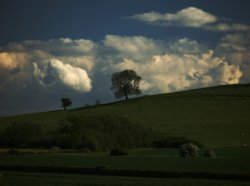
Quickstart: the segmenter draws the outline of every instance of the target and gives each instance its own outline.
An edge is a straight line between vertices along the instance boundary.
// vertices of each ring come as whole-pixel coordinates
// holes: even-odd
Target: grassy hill
[[[102,105],[85,108],[81,108],[68,111],[58,111],[41,113],[37,113],[17,116],[0,117],[0,132],[6,126],[13,122],[21,122],[25,121],[42,124],[52,128],[60,120],[67,116],[83,114],[87,115],[110,114],[121,114],[126,116],[131,120],[143,125],[152,127],[155,130],[171,136],[184,136],[201,142],[205,145],[214,147],[233,146],[242,146],[244,143],[250,145],[250,84],[243,85],[234,85],[222,86],[165,94],[149,96],[145,96],[127,101],[123,101]]]

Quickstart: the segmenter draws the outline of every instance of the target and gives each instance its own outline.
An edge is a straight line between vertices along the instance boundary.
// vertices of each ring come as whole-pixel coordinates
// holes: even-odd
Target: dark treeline
[[[53,127],[49,126],[46,124],[40,124],[27,122],[13,123],[5,128],[6,129],[0,133],[0,147],[15,148],[41,148],[64,149],[78,149],[86,152],[91,151],[107,151],[117,147],[120,150],[142,147],[169,148],[180,148],[182,144],[193,143],[199,147],[203,146],[198,142],[182,137],[169,137],[153,132],[153,130],[145,127],[141,124],[137,124],[130,121],[127,117],[120,115],[80,115],[68,117],[62,120]]]
[[[11,147],[18,148],[22,147],[29,148],[51,148],[56,146],[63,149],[83,149],[93,151],[102,151],[109,150],[116,147],[130,149],[128,148],[144,147],[149,145],[152,140],[152,134],[150,130],[138,124],[131,122],[127,117],[119,115],[109,115],[87,116],[83,115],[81,116],[72,116],[62,120],[53,129],[49,129],[46,124],[38,124],[26,122],[22,123],[13,123],[7,127],[0,137],[0,145],[3,147]]]

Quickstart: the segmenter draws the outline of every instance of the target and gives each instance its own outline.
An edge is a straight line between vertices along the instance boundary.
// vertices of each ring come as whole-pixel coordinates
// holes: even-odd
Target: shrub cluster
[[[0,137],[0,145],[6,147],[32,147],[30,148],[37,147],[45,147],[49,145],[50,141],[50,136],[46,130],[46,127],[40,124],[32,123],[28,122],[24,122],[22,123],[13,123],[9,126],[6,128],[5,132],[2,133]]]
[[[31,123],[14,123],[6,128],[5,132],[0,135],[0,145],[7,147],[27,147],[31,148],[36,147],[42,147],[51,148],[56,146],[59,149],[88,149],[92,151],[102,151],[109,150],[115,147],[120,147],[126,149],[138,147],[143,147],[149,145],[151,142],[151,132],[141,125],[133,123],[126,117],[119,115],[99,115],[87,116],[84,115],[80,116],[74,116],[68,117],[59,122],[57,126],[53,129],[49,129],[46,125]]]
[[[179,156],[182,157],[198,157],[199,155],[199,147],[198,147],[195,145],[191,143],[187,143],[187,144],[182,145],[179,150]]]
[[[58,128],[55,133],[55,144],[62,148],[72,148],[79,149],[85,148],[90,149],[93,151],[100,151],[109,150],[115,147],[130,148],[140,147],[145,146],[149,143],[150,139],[150,132],[141,125],[136,124],[131,122],[128,118],[120,115],[101,115],[97,116],[81,116],[69,117],[64,120],[60,121]]]

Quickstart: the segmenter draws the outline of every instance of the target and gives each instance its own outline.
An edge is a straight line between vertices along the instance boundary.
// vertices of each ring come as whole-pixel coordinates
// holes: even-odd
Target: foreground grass
[[[216,149],[217,158],[179,158],[177,150],[165,149],[139,149],[130,151],[128,156],[113,157],[108,155],[108,153],[99,153],[69,154],[47,154],[38,155],[40,154],[26,155],[10,155],[4,154],[0,155],[0,165],[20,165],[29,166],[70,167],[79,167],[92,168],[100,166],[104,166],[109,168],[120,169],[143,170],[163,171],[180,172],[205,172],[228,173],[250,173],[250,148],[224,148],[220,149]]]
[[[157,131],[170,136],[184,136],[201,142],[206,146],[218,147],[233,146],[242,146],[244,143],[249,145],[250,137],[250,116],[249,112],[250,98],[250,85],[234,85],[232,86],[223,86],[190,91],[176,93],[151,96],[146,96],[139,98],[130,100],[126,102],[124,101],[111,104],[95,106],[91,107],[68,111],[61,111],[31,114],[19,116],[5,117],[0,117],[0,134],[8,124],[15,122],[24,122],[24,121],[36,123],[47,126],[48,130],[52,129],[57,124],[59,120],[71,115],[80,115],[119,114],[126,115],[132,121],[152,128]]]
[[[65,174],[43,173],[32,173],[10,172],[2,172],[4,179],[4,186],[35,186],[33,185],[40,186],[53,186],[57,185],[64,186],[80,186],[78,185],[87,186],[139,186],[137,185],[144,186],[161,186],[165,185],[178,186],[245,186],[249,185],[249,182],[232,181],[206,180],[184,179],[168,179],[146,178],[119,177],[106,176],[72,175]]]

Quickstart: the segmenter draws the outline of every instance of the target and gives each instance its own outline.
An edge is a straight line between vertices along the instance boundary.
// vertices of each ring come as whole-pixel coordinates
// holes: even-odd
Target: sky
[[[113,73],[129,69],[134,70],[142,79],[140,86],[143,95],[150,95],[221,85],[231,84],[250,83],[250,0],[244,0],[140,0],[45,0],[10,0],[1,2],[0,11],[0,103],[0,116],[62,109],[60,98],[67,97],[72,100],[72,107],[78,107],[86,105],[94,105],[98,99],[101,103],[111,102],[116,100],[111,89],[111,77]]]

